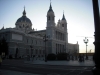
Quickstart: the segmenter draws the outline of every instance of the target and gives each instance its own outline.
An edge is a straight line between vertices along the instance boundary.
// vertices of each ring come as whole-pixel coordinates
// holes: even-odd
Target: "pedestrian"
[[[95,61],[95,56],[94,58],[95,55],[93,53],[93,61]]]
[[[82,55],[79,55],[79,62],[82,62]]]
[[[82,60],[84,63],[84,53],[82,56]]]

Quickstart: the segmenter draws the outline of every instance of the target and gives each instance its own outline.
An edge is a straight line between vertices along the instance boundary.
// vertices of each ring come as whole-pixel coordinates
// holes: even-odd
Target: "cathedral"
[[[30,19],[26,16],[26,14],[25,7],[22,15],[22,17],[21,17],[16,21],[15,26],[14,28],[4,28],[4,27],[0,29],[0,39],[5,38],[8,44],[8,49],[9,53],[8,54],[13,56],[14,58],[17,53],[17,57],[23,57],[28,55],[31,56],[44,57],[46,53],[47,54],[54,53],[54,54],[63,53],[68,53],[70,54],[79,53],[79,46],[78,42],[75,44],[68,43],[68,38],[67,25],[67,21],[63,12],[62,18],[61,20],[59,19],[56,25],[55,20],[55,14],[52,8],[52,7],[50,2],[50,6],[48,11],[47,12],[47,17],[46,28],[45,30],[41,30],[37,31],[33,29],[35,28],[32,29],[32,23]]]

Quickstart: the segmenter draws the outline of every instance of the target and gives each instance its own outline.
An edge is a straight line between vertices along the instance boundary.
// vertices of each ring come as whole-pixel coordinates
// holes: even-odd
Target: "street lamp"
[[[46,36],[46,33],[43,38],[43,39],[45,43],[45,62],[47,62],[47,55],[46,52],[47,54],[46,47],[46,41],[48,41],[48,36]]]
[[[88,60],[87,51],[87,47],[88,45],[87,44],[89,40],[88,40],[86,36],[84,40],[83,40],[86,45],[86,60]]]
[[[15,58],[19,57],[18,56],[18,43],[16,43],[16,51]]]

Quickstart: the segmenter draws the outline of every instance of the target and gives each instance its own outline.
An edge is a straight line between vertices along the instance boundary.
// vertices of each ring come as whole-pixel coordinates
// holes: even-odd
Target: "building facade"
[[[17,20],[15,24],[15,28],[5,28],[3,27],[0,31],[0,39],[2,39],[4,37],[8,43],[9,49],[9,55],[12,55],[14,58],[17,52],[18,57],[22,57],[27,55],[32,56],[44,57],[45,53],[45,43],[43,38],[46,34],[48,41],[46,43],[46,53],[48,54],[52,53],[57,54],[63,52],[68,53],[70,49],[70,48],[74,47],[75,48],[71,49],[73,51],[70,51],[71,53],[77,51],[75,52],[79,52],[79,47],[78,43],[76,44],[69,44],[68,41],[67,23],[64,13],[63,12],[63,16],[61,20],[59,18],[57,25],[55,22],[55,14],[52,8],[51,4],[50,2],[50,6],[49,9],[47,13],[47,21],[46,28],[45,30],[35,31],[34,28],[32,30],[32,23],[30,19],[28,17],[27,19],[25,8],[24,9],[22,17],[21,17]]]

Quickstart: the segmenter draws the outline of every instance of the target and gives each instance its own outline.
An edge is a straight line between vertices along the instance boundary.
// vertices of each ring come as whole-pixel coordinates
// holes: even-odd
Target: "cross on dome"
[[[25,5],[24,7],[23,16],[26,16]]]

